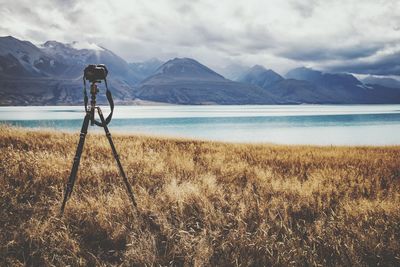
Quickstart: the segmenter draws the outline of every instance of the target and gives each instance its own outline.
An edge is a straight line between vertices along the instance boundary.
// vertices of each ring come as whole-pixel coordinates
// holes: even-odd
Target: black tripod
[[[72,193],[77,174],[81,156],[83,149],[86,136],[89,124],[89,120],[92,127],[95,123],[98,126],[103,127],[112,150],[113,155],[116,161],[121,175],[125,184],[127,191],[132,203],[135,207],[137,206],[131,186],[129,183],[120,161],[119,156],[114,145],[111,135],[107,126],[107,124],[111,121],[114,105],[112,98],[111,93],[108,89],[107,82],[105,78],[104,79],[105,84],[107,89],[106,94],[111,108],[111,112],[109,116],[105,119],[101,110],[99,106],[96,106],[96,95],[98,92],[97,83],[102,82],[98,80],[91,81],[90,91],[91,95],[91,100],[89,108],[87,102],[87,98],[85,77],[84,76],[85,91],[84,89],[85,110],[86,112],[80,134],[80,137],[76,152],[73,163],[72,169],[65,190],[64,197],[60,212],[63,216],[64,209],[67,201]],[[101,122],[98,122],[95,118],[95,111],[96,109],[100,118]]]

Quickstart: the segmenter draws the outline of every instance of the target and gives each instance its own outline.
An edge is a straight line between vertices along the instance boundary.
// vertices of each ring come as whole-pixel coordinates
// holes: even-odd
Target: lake
[[[113,119],[109,125],[111,133],[135,133],[160,136],[168,136],[231,142],[250,143],[304,144],[321,145],[400,145],[400,105],[248,105],[226,106],[187,106],[167,105],[165,106],[116,106]],[[66,131],[79,132],[84,115],[84,108],[80,106],[29,106],[25,107],[0,107],[0,122],[30,128],[49,128]],[[101,128],[93,126],[88,130],[98,132]],[[108,107],[102,107],[103,113],[108,114]]]

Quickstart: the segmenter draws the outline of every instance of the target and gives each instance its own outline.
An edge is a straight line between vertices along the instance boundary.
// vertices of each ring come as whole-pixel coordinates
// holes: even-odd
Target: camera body
[[[84,70],[84,79],[85,79],[91,82],[97,82],[95,81],[105,80],[106,77],[108,73],[108,71],[105,65],[103,64],[89,64]]]

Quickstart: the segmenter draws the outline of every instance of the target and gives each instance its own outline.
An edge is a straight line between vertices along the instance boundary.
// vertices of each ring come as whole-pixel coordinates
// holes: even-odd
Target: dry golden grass
[[[139,212],[133,211],[106,139],[103,135],[88,134],[75,188],[62,219],[58,216],[64,185],[69,174],[79,135],[46,131],[34,131],[0,126],[0,265],[66,266],[95,265],[141,265],[213,266],[310,265],[337,266],[365,265],[400,266],[400,147],[330,147],[230,144],[133,136],[113,136],[123,165],[136,194]]]

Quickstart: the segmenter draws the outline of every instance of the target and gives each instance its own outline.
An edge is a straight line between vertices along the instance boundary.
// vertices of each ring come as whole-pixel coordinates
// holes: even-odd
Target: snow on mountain
[[[105,49],[98,45],[94,43],[84,42],[79,42],[75,41],[71,43],[71,46],[75,49],[80,50],[85,49],[99,51],[104,51]]]

